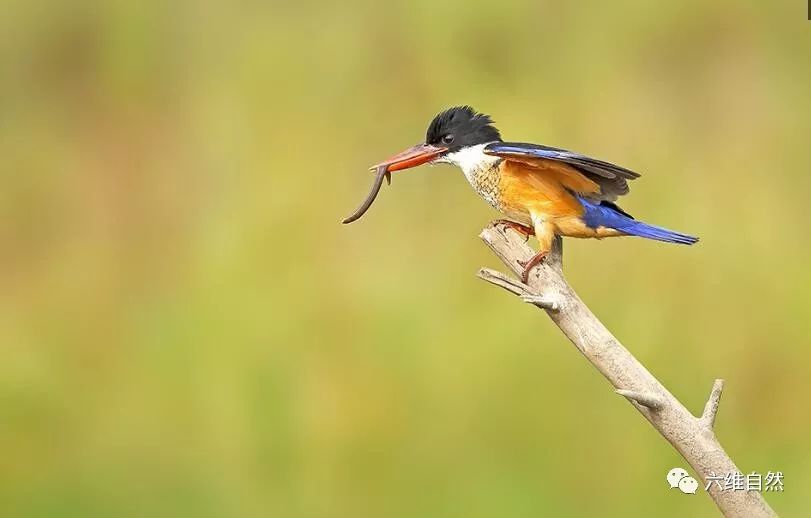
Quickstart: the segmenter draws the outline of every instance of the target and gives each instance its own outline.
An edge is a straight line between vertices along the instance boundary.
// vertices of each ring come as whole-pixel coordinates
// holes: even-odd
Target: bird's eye
[[[442,142],[445,144],[449,144],[453,143],[454,139],[454,135],[452,134],[447,134],[442,137]]]

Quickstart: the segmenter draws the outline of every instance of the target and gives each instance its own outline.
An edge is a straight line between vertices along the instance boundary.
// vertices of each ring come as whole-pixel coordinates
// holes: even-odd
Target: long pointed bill
[[[447,148],[435,146],[428,144],[418,144],[370,168],[373,170],[385,165],[387,172],[402,170],[412,168],[432,161],[440,156],[448,150]]]

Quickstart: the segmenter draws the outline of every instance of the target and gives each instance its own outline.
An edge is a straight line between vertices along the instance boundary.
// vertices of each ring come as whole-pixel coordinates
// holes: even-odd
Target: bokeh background
[[[476,235],[495,214],[448,165],[398,174],[365,218],[349,227],[338,224],[363,198],[372,179],[366,167],[421,139],[431,117],[442,108],[467,102],[494,116],[506,138],[568,147],[642,171],[623,207],[649,221],[702,236],[699,246],[688,248],[630,239],[566,243],[566,275],[599,317],[689,408],[699,413],[715,376],[728,380],[717,425],[722,444],[745,472],[784,471],[785,491],[767,499],[784,516],[807,514],[811,471],[809,388],[811,317],[811,246],[807,235],[811,164],[811,27],[804,2],[619,0],[611,2],[466,1],[74,2],[5,0],[0,30],[0,515],[9,517],[180,516],[364,517],[713,516],[716,511],[708,495],[687,496],[668,490],[664,474],[684,462],[595,371],[542,314],[474,277],[480,265],[500,266]]]

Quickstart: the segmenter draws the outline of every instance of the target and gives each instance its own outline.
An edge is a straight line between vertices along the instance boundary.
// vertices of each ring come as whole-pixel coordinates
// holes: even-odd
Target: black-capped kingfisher
[[[477,193],[508,219],[495,221],[528,236],[535,236],[539,243],[539,252],[524,265],[522,280],[526,283],[531,269],[544,260],[550,251],[555,235],[580,238],[599,238],[621,236],[636,236],[665,242],[692,245],[699,240],[695,237],[638,221],[614,203],[617,198],[629,192],[628,181],[638,178],[640,174],[614,164],[569,151],[542,145],[503,141],[491,118],[468,106],[452,107],[438,114],[429,125],[424,142],[406,150],[374,167],[385,166],[390,173],[428,163],[448,163],[458,166]]]

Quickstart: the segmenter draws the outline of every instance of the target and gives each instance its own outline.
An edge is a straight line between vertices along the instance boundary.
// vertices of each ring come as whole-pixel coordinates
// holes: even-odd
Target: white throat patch
[[[484,147],[488,144],[481,144],[474,146],[467,147],[455,152],[449,153],[443,157],[440,161],[453,164],[461,168],[466,177],[471,180],[477,171],[484,169],[488,169],[499,160],[499,157],[488,155],[483,152]]]

